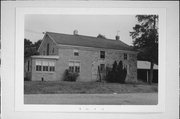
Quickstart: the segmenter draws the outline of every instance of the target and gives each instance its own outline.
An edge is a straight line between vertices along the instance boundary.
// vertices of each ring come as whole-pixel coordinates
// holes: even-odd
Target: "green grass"
[[[158,90],[158,88],[157,84],[149,85],[144,83],[130,84],[125,84],[111,83],[93,82],[75,82],[57,81],[42,82],[38,81],[25,81],[24,84],[24,93],[27,94],[77,94],[75,93],[80,94],[107,94],[118,93],[116,94],[125,93],[148,93],[157,92]]]

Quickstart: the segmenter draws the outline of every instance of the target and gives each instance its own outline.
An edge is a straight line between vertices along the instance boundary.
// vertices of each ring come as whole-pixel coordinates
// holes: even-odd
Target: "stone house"
[[[133,82],[137,80],[137,52],[135,51],[129,46],[121,41],[119,36],[115,36],[115,40],[88,36],[79,35],[76,29],[72,35],[66,34],[47,32],[45,34],[42,42],[38,50],[40,55],[32,56],[26,60],[25,67],[25,77],[26,77],[33,81],[42,81],[40,80],[48,81],[61,80],[63,79],[63,75],[66,69],[72,72],[78,72],[79,76],[77,81],[95,81],[99,80],[100,76],[99,74],[104,71],[105,67],[112,67],[112,65],[115,61],[119,62],[120,60],[123,61],[123,65],[127,68],[127,74],[126,81]]]

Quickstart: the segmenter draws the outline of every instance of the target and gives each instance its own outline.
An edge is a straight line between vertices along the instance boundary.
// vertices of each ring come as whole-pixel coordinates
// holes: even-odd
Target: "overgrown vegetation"
[[[34,43],[31,41],[25,38],[24,41],[24,58],[27,58],[33,55],[39,55],[38,51],[37,51],[42,41],[43,40],[38,40],[38,41]]]
[[[24,77],[24,81],[31,81],[30,78],[26,77]]]
[[[133,31],[131,32],[130,33],[130,37],[131,35],[134,40],[133,43],[135,50],[136,48],[139,52],[138,56],[138,60],[143,60],[148,61],[152,64],[150,66],[150,70],[149,81],[148,79],[149,84],[151,84],[153,80],[153,70],[154,64],[158,64],[158,38],[159,40],[158,28],[159,16],[157,15],[137,15],[136,17],[138,21],[138,23],[133,27]]]
[[[63,76],[65,82],[66,81],[72,81],[72,82],[77,80],[77,78],[79,75],[79,73],[71,72],[70,73],[68,69],[66,69],[64,73],[64,78]]]
[[[105,80],[108,82],[119,83],[125,83],[125,81],[127,73],[127,68],[122,66],[124,65],[123,64],[121,60],[118,64],[117,64],[116,60],[113,64],[113,65],[112,69],[107,67],[106,69],[107,73]]]
[[[153,83],[152,85],[147,84],[142,82],[134,84],[132,83],[121,84],[115,83],[111,83],[93,82],[81,82],[75,81],[77,82],[63,81],[43,81],[45,82],[39,81],[25,81],[24,84],[24,93],[27,94],[111,94],[115,93],[119,94],[124,93],[153,93],[158,92],[158,85]]]

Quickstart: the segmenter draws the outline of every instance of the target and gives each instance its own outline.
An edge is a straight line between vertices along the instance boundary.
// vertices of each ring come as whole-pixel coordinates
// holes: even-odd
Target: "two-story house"
[[[119,36],[116,36],[114,40],[110,39],[93,37],[89,36],[79,35],[76,29],[72,35],[66,34],[47,32],[45,34],[42,42],[38,50],[41,55],[32,56],[26,61],[25,66],[25,77],[27,77],[33,81],[40,81],[42,80],[47,81],[62,80],[65,70],[68,69],[72,72],[78,72],[79,76],[77,81],[95,81],[99,80],[99,74],[98,68],[103,71],[107,67],[112,67],[112,65],[115,61],[119,62],[121,60],[127,69],[127,74],[126,81],[133,82],[137,80],[137,52],[135,51],[129,46],[121,41]]]

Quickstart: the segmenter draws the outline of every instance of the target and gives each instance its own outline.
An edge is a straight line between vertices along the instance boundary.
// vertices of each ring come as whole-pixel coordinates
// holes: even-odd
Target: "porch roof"
[[[146,61],[137,61],[137,68],[140,69],[150,69],[150,62]],[[153,70],[154,69],[158,69],[158,65],[154,64]]]
[[[59,59],[59,56],[51,56],[39,55],[33,55],[35,56],[31,56],[31,58],[42,59]]]

